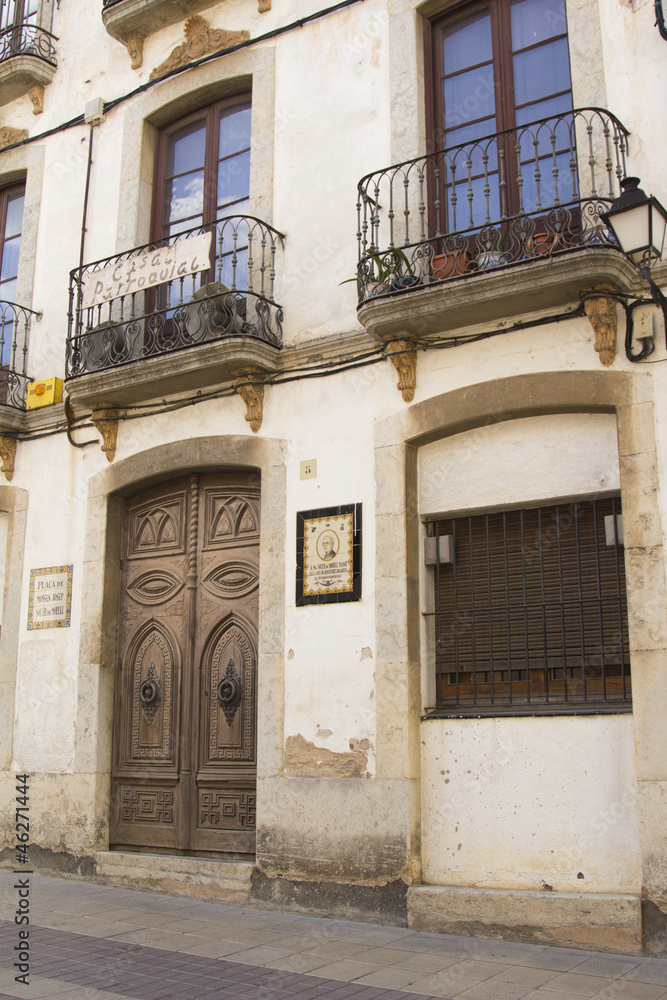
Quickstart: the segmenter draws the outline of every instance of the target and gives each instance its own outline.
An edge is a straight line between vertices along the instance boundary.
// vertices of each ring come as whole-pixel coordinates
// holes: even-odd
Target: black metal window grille
[[[630,711],[631,689],[625,571],[620,534],[621,499],[613,497],[438,520],[429,524],[429,534],[437,536],[436,553],[443,548],[442,536],[449,535],[452,561],[434,566],[434,611],[436,660],[436,710],[451,714],[516,714],[557,711]]]

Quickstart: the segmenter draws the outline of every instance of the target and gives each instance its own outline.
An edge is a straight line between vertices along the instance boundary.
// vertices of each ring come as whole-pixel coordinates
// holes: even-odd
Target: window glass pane
[[[219,279],[221,283],[231,288],[243,289],[247,289],[247,276],[248,254],[247,249],[243,248],[235,252],[236,261],[233,260],[233,253],[225,254],[216,262],[220,270],[220,275]]]
[[[249,188],[250,154],[249,151],[222,161],[218,165],[218,208],[238,200],[247,199]]]
[[[199,215],[164,227],[164,238],[167,239],[188,231],[189,230],[203,225],[203,216]]]
[[[488,218],[493,222],[500,217],[500,204],[498,175],[494,174],[487,178],[481,177],[455,185],[456,203],[456,221],[457,229],[477,228],[483,226]],[[447,187],[447,200],[450,201],[452,189]],[[487,210],[487,195],[485,189],[487,185],[490,189],[488,193],[488,213]],[[470,194],[473,194],[470,202]]]
[[[168,140],[166,175],[168,177],[188,172],[204,166],[205,154],[206,130],[205,122],[201,121],[191,124],[173,136]]]
[[[570,88],[569,53],[566,39],[561,39],[513,56],[515,103],[521,105],[541,99]]]
[[[7,213],[4,237],[8,238],[21,233],[24,202],[24,194],[21,192],[8,196],[7,202]]]
[[[571,92],[567,93],[541,101],[537,101],[516,110],[516,121],[519,126],[530,122],[541,121],[568,111],[572,109],[572,103]],[[571,122],[566,120],[558,127],[561,135],[563,128],[567,131]]]
[[[565,151],[575,153],[575,135],[572,122],[567,120],[552,119],[517,131],[521,150],[521,162],[539,157],[561,153]]]
[[[12,280],[5,282],[0,282],[0,299],[9,302],[14,302],[16,297],[16,280],[14,277]]]
[[[36,22],[37,14],[38,0],[24,0],[23,11],[21,19],[23,22],[27,22],[33,24]]]
[[[445,128],[450,129],[478,119],[485,119],[495,115],[495,98],[493,66],[487,65],[444,80]]]
[[[2,262],[0,270],[0,281],[4,281],[10,278],[16,278],[18,271],[18,264],[20,245],[20,237],[16,237],[9,241],[5,241],[2,250]]]
[[[450,74],[474,65],[489,61],[493,58],[490,14],[487,8],[459,22],[443,32],[442,45],[444,74]]]
[[[173,179],[165,184],[165,222],[173,222],[196,216],[201,216],[203,209],[204,171],[202,170]],[[191,225],[197,225],[194,221]]]
[[[515,51],[565,33],[566,25],[565,0],[513,0],[511,12],[512,47]]]
[[[250,105],[240,108],[235,108],[221,113],[220,120],[219,150],[218,158],[222,158],[250,147],[251,115]]]
[[[3,29],[15,23],[16,5],[15,0],[9,0],[6,5],[3,3],[0,8],[0,28]]]
[[[522,195],[524,210],[529,213],[537,210],[537,186],[536,167],[539,166],[540,180],[539,192],[541,207],[553,205],[556,201],[563,203],[578,199],[578,184],[576,168],[572,169],[572,158],[569,152],[552,157],[543,157],[536,162],[533,160],[523,164],[521,168],[523,182]],[[556,176],[554,176],[554,165],[556,169]]]
[[[447,170],[447,181],[452,180],[452,172],[455,176],[455,180],[460,181],[466,178],[487,175],[497,170],[498,166],[498,147],[496,141],[485,141],[481,143],[471,143],[467,145],[444,163],[442,168]]]
[[[496,132],[497,128],[495,115],[487,119],[471,124],[465,125],[455,129],[451,129],[446,132],[446,137],[447,147],[451,147],[469,143],[479,139],[482,136],[493,136]]]

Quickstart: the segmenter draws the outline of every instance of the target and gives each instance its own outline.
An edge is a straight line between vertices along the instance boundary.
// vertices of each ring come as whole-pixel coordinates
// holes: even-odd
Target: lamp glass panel
[[[654,203],[651,205],[652,225],[652,245],[660,258],[664,252],[667,226],[667,217],[661,207]]]
[[[642,253],[648,244],[649,234],[649,203],[645,202],[631,208],[613,215],[610,220],[617,238],[624,253],[633,257],[633,252],[641,249]]]

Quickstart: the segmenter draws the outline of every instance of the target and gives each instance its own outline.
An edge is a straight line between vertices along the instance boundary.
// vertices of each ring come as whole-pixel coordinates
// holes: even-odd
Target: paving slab
[[[12,964],[17,935],[12,873],[0,868],[0,999],[51,1000],[436,1000],[574,1000],[667,1000],[667,959],[626,956],[417,931],[407,929],[189,899],[91,883],[84,879],[31,876],[30,987],[15,982]]]

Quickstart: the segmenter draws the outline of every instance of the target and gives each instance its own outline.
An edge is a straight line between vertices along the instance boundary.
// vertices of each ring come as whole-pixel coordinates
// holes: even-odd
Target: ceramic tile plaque
[[[349,504],[328,508],[322,508],[297,513],[297,554],[296,605],[348,602],[361,600],[361,504]]]
[[[28,630],[69,627],[71,614],[72,575],[73,569],[72,564],[31,570],[28,612]]]

